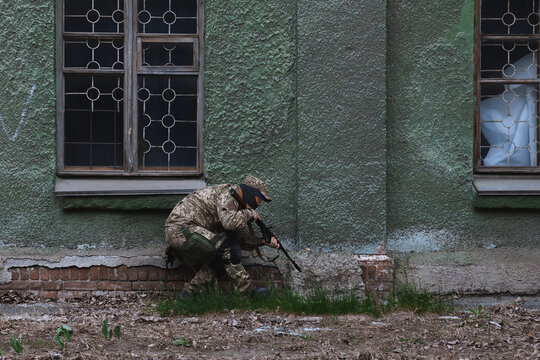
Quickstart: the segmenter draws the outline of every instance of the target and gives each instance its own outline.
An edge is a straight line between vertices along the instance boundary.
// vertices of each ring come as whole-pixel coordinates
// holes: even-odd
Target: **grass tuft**
[[[309,295],[299,295],[288,289],[277,290],[271,287],[264,296],[258,295],[250,296],[231,291],[222,290],[218,288],[212,288],[203,293],[190,295],[180,299],[174,297],[161,300],[156,308],[160,315],[192,315],[213,312],[223,312],[232,310],[245,311],[265,310],[270,311],[278,310],[289,313],[312,315],[328,314],[335,315],[361,313],[376,316],[392,311],[400,309],[410,310],[418,313],[425,312],[445,313],[453,311],[453,304],[437,294],[430,293],[425,290],[420,290],[414,285],[406,283],[401,285],[396,293],[383,302],[377,300],[372,296],[359,297],[352,293],[342,296],[332,296],[327,292],[319,288],[314,289]]]

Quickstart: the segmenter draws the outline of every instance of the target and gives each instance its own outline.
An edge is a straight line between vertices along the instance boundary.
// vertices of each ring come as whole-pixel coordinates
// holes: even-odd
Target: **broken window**
[[[475,30],[475,94],[478,101],[475,114],[475,169],[482,171],[495,171],[532,172],[540,170],[538,159],[539,120],[538,116],[539,94],[538,62],[540,35],[539,0],[477,0],[476,5]]]
[[[57,0],[57,89],[58,111],[58,161],[60,174],[112,174],[155,175],[166,174],[195,175],[201,172],[202,65],[202,13],[200,0]]]

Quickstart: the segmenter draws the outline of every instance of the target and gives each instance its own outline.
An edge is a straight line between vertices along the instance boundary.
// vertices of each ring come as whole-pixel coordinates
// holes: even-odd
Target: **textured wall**
[[[276,233],[285,241],[294,241],[296,230],[296,143],[295,50],[296,7],[294,1],[284,0],[261,1],[239,0],[208,0],[205,5],[206,25],[205,62],[205,94],[204,167],[208,182],[212,184],[224,182],[238,183],[246,173],[254,175],[267,181],[270,193],[276,200],[261,207],[261,215],[273,225]]]
[[[436,2],[425,0],[388,0],[388,175],[387,182],[389,247],[393,250],[412,251],[459,249],[470,247],[539,246],[540,228],[538,224],[538,210],[495,209],[485,210],[473,207],[472,174],[473,118],[473,0],[457,0],[445,2]],[[519,207],[519,199],[513,199],[514,207]]]
[[[344,0],[300,0],[298,11],[298,171],[299,235],[302,245],[323,250],[352,250],[362,252],[372,252],[375,246],[382,238],[385,228],[386,189],[385,158],[386,81],[385,77],[386,57],[386,5],[384,1]]]
[[[167,204],[172,207],[178,197],[131,197],[123,199],[118,197],[59,199],[54,196],[54,179],[56,167],[55,20],[54,0],[45,3],[22,0],[0,2],[0,11],[3,15],[0,24],[0,114],[2,118],[0,172],[0,247],[18,248],[33,247],[45,253],[59,247],[78,249],[152,247],[157,244],[164,245],[163,225],[168,213]],[[205,171],[209,183],[238,182],[246,172],[255,174],[267,180],[276,200],[266,208],[277,233],[290,240],[294,239],[296,210],[295,175],[295,104],[294,83],[296,8],[294,2],[282,0],[267,2],[237,1],[206,1],[206,56],[204,157]],[[25,117],[21,123],[21,115],[25,110]],[[35,86],[30,100],[31,89]]]
[[[55,16],[54,1],[9,0],[0,2],[0,12],[2,16],[0,23],[0,114],[0,190],[0,247],[5,247],[1,253],[23,247],[32,247],[38,252],[49,253],[52,249],[61,247],[78,249],[120,247],[129,248],[163,243],[163,226],[167,211],[137,210],[120,212],[111,210],[80,210],[64,211],[61,201],[54,196],[54,179],[56,168],[56,107],[55,78]]]

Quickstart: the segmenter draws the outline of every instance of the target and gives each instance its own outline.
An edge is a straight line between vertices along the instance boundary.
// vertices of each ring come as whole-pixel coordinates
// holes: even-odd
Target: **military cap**
[[[246,185],[250,186],[258,190],[263,196],[266,201],[272,201],[272,198],[268,195],[267,190],[267,186],[263,181],[256,177],[249,175],[244,178],[244,179],[242,183]]]

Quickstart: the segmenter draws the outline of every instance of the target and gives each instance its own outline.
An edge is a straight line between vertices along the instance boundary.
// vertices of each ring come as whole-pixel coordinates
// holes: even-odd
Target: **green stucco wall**
[[[328,250],[351,250],[359,252],[372,252],[384,235],[386,214],[385,148],[386,91],[385,69],[386,63],[386,6],[384,1],[312,0],[300,0],[298,15],[298,158],[299,239],[303,245],[310,248]]]
[[[0,11],[5,14],[0,22],[0,67],[3,75],[0,81],[0,113],[5,123],[0,133],[2,146],[0,187],[3,191],[0,201],[0,248],[34,248],[37,253],[61,247],[78,249],[151,247],[156,244],[164,244],[163,224],[172,206],[180,196],[57,198],[54,194],[56,162],[55,17],[54,0],[41,4],[28,0],[0,2]],[[295,242],[297,205],[296,196],[296,103],[295,99],[296,23],[296,5],[289,1],[254,2],[248,1],[206,1],[205,6],[205,66],[204,171],[208,183],[239,182],[244,175],[250,173],[266,179],[276,200],[261,211],[285,241]],[[18,128],[23,108],[26,113],[17,135],[12,138]],[[26,108],[26,103],[35,84],[35,89]]]
[[[387,197],[388,201],[387,223],[389,235],[388,245],[391,250],[400,251],[448,250],[474,247],[512,247],[539,246],[540,230],[537,210],[519,210],[507,208],[484,209],[475,207],[483,202],[474,198],[472,186],[473,112],[473,24],[474,0],[458,0],[445,2],[389,0],[388,5],[388,149]],[[498,201],[499,206],[518,208],[523,198],[506,197],[504,202]]]
[[[247,173],[266,179],[275,200],[261,209],[261,214],[290,248],[371,253],[387,232],[389,250],[397,251],[451,250],[470,247],[539,246],[540,228],[537,224],[538,209],[520,209],[520,197],[504,201],[501,209],[493,201],[487,207],[472,192],[473,64],[473,0],[442,2],[404,0],[374,1],[323,0],[205,1],[204,109],[204,174],[208,183],[238,182]],[[0,118],[0,249],[33,248],[35,252],[52,252],[56,249],[133,248],[163,246],[163,224],[171,207],[180,198],[175,196],[137,197],[112,197],[60,199],[54,193],[56,167],[55,18],[54,1],[40,2],[24,0],[0,2]]]

